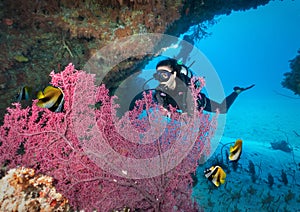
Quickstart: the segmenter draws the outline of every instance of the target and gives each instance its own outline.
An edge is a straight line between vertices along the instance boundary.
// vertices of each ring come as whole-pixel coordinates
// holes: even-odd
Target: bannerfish
[[[204,173],[205,177],[212,182],[215,186],[219,187],[220,185],[225,183],[226,174],[223,169],[219,166],[213,166],[205,170]]]
[[[52,111],[55,112],[61,112],[63,108],[64,96],[63,91],[59,88],[57,88],[52,86],[48,86],[43,90],[45,91],[40,91],[37,93],[37,97],[39,101],[37,102],[37,106],[41,107],[42,108],[47,108]]]
[[[16,101],[21,102],[19,101],[24,100],[28,101],[30,98],[30,94],[32,89],[30,87],[26,86],[22,86],[19,90],[16,96]]]
[[[233,147],[232,145],[229,150],[229,160],[233,162],[236,161],[238,161],[241,155],[242,151],[242,141],[241,139],[237,139]]]

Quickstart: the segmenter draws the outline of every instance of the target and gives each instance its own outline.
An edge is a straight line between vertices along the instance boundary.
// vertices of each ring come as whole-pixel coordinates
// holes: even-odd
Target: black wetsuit
[[[236,92],[233,92],[228,96],[220,103],[218,103],[206,97],[206,95],[202,93],[198,94],[201,96],[201,99],[198,98],[198,102],[200,102],[199,106],[204,108],[205,111],[212,112],[216,112],[216,109],[219,109],[219,112],[222,114],[227,113],[227,112],[234,101],[238,95]]]
[[[147,90],[144,92],[148,92],[152,91],[153,100],[158,103],[162,105],[163,107],[168,109],[169,105],[173,105],[172,106],[177,108],[183,112],[189,112],[189,108],[191,108],[190,104],[189,106],[189,101],[185,101],[186,97],[184,96],[184,92],[180,92],[176,93],[176,91],[172,91],[167,93],[162,91],[158,89],[149,89],[151,90]],[[227,112],[234,101],[238,95],[238,93],[237,92],[233,92],[228,96],[220,103],[214,101],[209,99],[205,94],[201,93],[199,93],[197,101],[197,107],[198,109],[203,108],[205,111],[210,112],[216,112],[217,108],[221,114],[227,113]],[[130,110],[133,110],[136,100],[142,99],[143,97],[143,92],[135,96],[130,105]]]

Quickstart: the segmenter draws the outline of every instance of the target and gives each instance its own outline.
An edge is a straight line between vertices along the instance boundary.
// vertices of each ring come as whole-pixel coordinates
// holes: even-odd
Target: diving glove
[[[245,88],[237,87],[237,86],[233,88],[234,90],[237,94],[241,93],[241,92],[249,89],[255,86],[255,84],[254,84],[250,86]]]

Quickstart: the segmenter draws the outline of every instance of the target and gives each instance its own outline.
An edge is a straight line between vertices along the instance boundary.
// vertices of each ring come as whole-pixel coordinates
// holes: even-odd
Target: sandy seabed
[[[217,149],[207,162],[199,167],[197,171],[198,182],[193,191],[193,196],[202,208],[206,211],[300,211],[300,106],[300,99],[293,99],[273,94],[275,95],[269,95],[265,98],[249,98],[239,97],[230,110],[226,118],[226,123],[224,132]],[[204,169],[208,168],[212,165],[222,165],[226,174],[226,182],[218,188],[206,179],[203,174]],[[233,143],[239,138],[243,140],[243,152],[235,170],[233,164],[227,162],[225,152],[229,150],[230,145],[225,145],[222,158],[221,149],[224,144]],[[293,150],[290,152],[286,152],[279,149],[272,149],[271,142],[277,142],[279,141],[286,141]],[[283,183],[282,172],[286,173],[288,182]],[[255,173],[251,173],[249,165],[252,162],[255,168]],[[269,175],[272,175],[275,184],[270,185]],[[223,164],[219,163],[223,157]]]

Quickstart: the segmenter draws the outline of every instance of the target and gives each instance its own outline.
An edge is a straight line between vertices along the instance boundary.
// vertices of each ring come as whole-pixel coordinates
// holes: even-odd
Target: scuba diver
[[[167,109],[171,105],[176,108],[178,112],[185,113],[185,112],[189,113],[191,108],[190,101],[186,101],[188,91],[193,75],[192,71],[186,66],[181,63],[182,62],[175,59],[167,59],[159,62],[156,67],[156,73],[154,74],[154,78],[159,81],[159,85],[154,89],[145,90],[146,93],[152,90],[153,100]],[[216,112],[217,108],[221,114],[227,113],[227,112],[239,94],[244,91],[253,87],[254,84],[246,88],[236,87],[232,89],[235,90],[220,103],[214,101],[208,98],[205,94],[200,92],[197,97],[197,109],[203,108],[206,112]],[[131,103],[128,109],[133,110],[136,100],[143,99],[143,92],[135,96]]]

